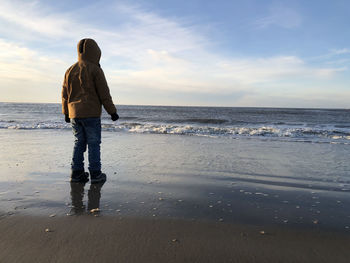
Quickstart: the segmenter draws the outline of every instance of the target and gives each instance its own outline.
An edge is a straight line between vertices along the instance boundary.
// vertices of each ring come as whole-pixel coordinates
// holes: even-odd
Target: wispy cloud
[[[47,37],[64,37],[72,35],[72,28],[74,32],[70,19],[64,15],[60,14],[51,13],[50,9],[46,9],[39,1],[21,1],[15,0],[11,1],[5,0],[1,2],[0,17],[1,19],[33,33],[41,34]]]
[[[150,54],[149,50],[164,51],[169,54],[183,55],[192,53],[196,50],[202,50],[206,45],[210,45],[211,40],[203,36],[198,32],[198,28],[189,21],[179,21],[162,17],[152,12],[144,10],[141,7],[119,4],[114,6],[115,12],[119,12],[126,17],[128,22],[111,31],[105,31],[97,30],[96,35],[100,43],[104,45],[107,55],[121,57],[134,63],[133,67],[147,66],[147,58]]]
[[[340,49],[333,49],[331,50],[331,54],[336,55],[350,54],[350,49],[348,48],[344,48]]]
[[[298,13],[295,9],[284,6],[278,5],[274,5],[270,7],[267,15],[257,18],[254,22],[254,26],[260,29],[265,29],[271,26],[280,27],[288,29],[296,28],[302,25],[302,17],[299,12]]]
[[[50,100],[46,95],[45,100],[58,101],[64,70],[75,60],[64,58],[54,50],[50,50],[46,45],[60,45],[71,48],[73,54],[76,42],[82,37],[91,37],[96,39],[102,48],[102,65],[113,92],[124,91],[137,94],[148,90],[154,92],[177,92],[185,94],[213,94],[217,95],[238,94],[242,104],[249,102],[248,96],[255,94],[262,96],[269,96],[281,94],[280,87],[297,85],[302,80],[312,83],[327,81],[346,69],[342,66],[328,66],[310,65],[307,60],[297,56],[285,55],[250,57],[226,57],[210,48],[214,41],[200,32],[200,27],[188,20],[183,21],[173,18],[166,18],[141,7],[122,4],[113,4],[107,7],[111,15],[123,18],[123,22],[112,28],[101,26],[80,20],[84,15],[78,12],[93,12],[94,6],[85,6],[83,11],[78,9],[74,16],[69,13],[59,13],[40,2],[21,2],[22,8],[18,10],[19,1],[3,1],[0,18],[16,30],[11,34],[17,34],[17,42],[0,39],[0,77],[4,80],[0,86],[1,91],[10,92],[6,85],[18,86],[15,90],[28,89],[38,94],[49,85],[53,87]],[[302,20],[300,15],[291,9],[273,7],[268,15],[259,19],[256,26],[264,29],[273,25],[291,28],[300,26]],[[35,41],[45,43],[32,48],[26,45],[26,40],[21,38],[22,32],[40,35]],[[335,54],[347,54],[349,49],[340,49],[331,51]],[[295,96],[303,96],[295,91]],[[107,18],[113,21],[113,17]]]
[[[330,49],[327,53],[309,58],[307,60],[311,62],[316,63],[319,65],[323,64],[328,66],[331,65],[336,66],[344,71],[349,69],[350,63],[349,65],[350,57],[350,49],[346,48],[339,48],[337,49]]]
[[[6,41],[0,39],[0,48],[2,51],[0,54],[0,77],[2,80],[9,79],[14,79],[26,81],[46,82],[51,81],[57,81],[58,72],[62,77],[63,73],[59,71],[66,65],[67,61],[64,61],[57,57],[53,57],[38,53],[38,52],[23,46],[21,46],[15,43]]]
[[[110,73],[112,76],[111,81],[117,86],[122,86],[125,88],[136,89],[141,86],[151,89],[167,90],[187,92],[209,93],[222,94],[233,92],[240,92],[246,90],[262,90],[261,85],[271,84],[271,85],[294,82],[296,80],[326,80],[333,77],[339,72],[343,71],[343,68],[315,68],[307,66],[304,61],[299,58],[291,56],[286,56],[266,58],[226,59],[219,56],[213,56],[201,54],[201,60],[190,58],[181,58],[175,57],[164,51],[158,51],[151,50],[145,60],[148,66],[137,70],[116,70]]]
[[[0,79],[2,80],[0,86],[0,101],[23,101],[46,102],[54,102],[59,100],[59,90],[58,88],[62,82],[64,71],[68,62],[54,56],[43,54],[21,45],[0,39],[0,48],[3,52],[0,52]]]

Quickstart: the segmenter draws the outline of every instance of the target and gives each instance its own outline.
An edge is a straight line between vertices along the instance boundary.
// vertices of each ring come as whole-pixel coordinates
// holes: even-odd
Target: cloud
[[[265,29],[272,26],[285,28],[286,29],[292,29],[301,26],[302,22],[302,16],[294,9],[279,5],[274,5],[269,8],[268,15],[263,16],[259,18],[255,21],[254,22],[255,27],[256,27],[260,29]]]
[[[72,29],[74,28],[67,17],[60,14],[59,15],[51,13],[49,9],[45,9],[41,3],[37,1],[32,1],[28,2],[12,0],[10,1],[3,0],[5,1],[1,1],[0,18],[3,20],[20,27],[31,32],[37,33],[49,37],[61,37],[65,38],[67,36],[72,35]]]
[[[188,20],[183,21],[173,18],[166,18],[140,7],[121,4],[106,7],[112,17],[104,17],[114,26],[114,17],[122,17],[123,21],[112,28],[80,20],[86,12],[94,12],[94,6],[85,6],[83,10],[76,10],[75,16],[68,13],[57,13],[52,9],[44,6],[44,2],[21,2],[22,7],[19,12],[16,6],[20,2],[3,1],[4,5],[0,12],[0,19],[6,20],[8,25],[16,27],[16,35],[20,42],[0,39],[0,76],[3,80],[0,89],[2,93],[11,93],[13,98],[24,90],[29,94],[33,93],[44,100],[57,102],[64,72],[75,60],[75,43],[82,37],[91,37],[97,40],[102,50],[102,65],[113,93],[144,94],[143,101],[154,101],[154,94],[160,93],[169,95],[177,93],[185,95],[212,98],[234,97],[243,104],[258,100],[250,99],[255,94],[259,94],[262,98],[280,94],[284,86],[299,96],[303,95],[298,91],[301,81],[306,81],[315,85],[320,82],[327,81],[343,71],[345,67],[311,65],[304,59],[297,56],[283,55],[264,57],[227,57],[207,47],[212,45],[212,40],[200,32],[200,28]],[[285,28],[292,28],[300,25],[301,17],[292,10],[280,7],[271,9],[270,14],[260,19],[258,24],[262,29],[277,24]],[[28,32],[41,35],[35,39],[40,44],[31,48],[21,36]],[[68,59],[55,49],[60,45],[69,47],[74,57]],[[51,100],[49,93],[43,96],[40,91],[47,90],[48,86],[52,87]],[[348,53],[347,48],[332,51],[338,54]],[[7,86],[16,87],[11,91]],[[54,50],[46,47],[55,46]],[[152,98],[146,96],[153,93]],[[119,102],[123,103],[122,97]]]
[[[248,58],[242,59],[230,58],[230,59],[219,56],[207,55],[203,53],[196,53],[194,57],[189,57],[183,58],[174,56],[165,51],[161,51],[149,50],[148,57],[144,57],[144,63],[148,65],[137,70],[116,70],[110,72],[111,82],[113,85],[127,89],[137,89],[141,87],[149,89],[153,89],[173,91],[205,93],[212,94],[228,94],[232,92],[239,92],[255,90],[262,90],[267,85],[273,86],[277,84],[282,86],[286,83],[294,83],[301,80],[314,81],[328,80],[344,69],[342,68],[320,68],[308,66],[302,59],[292,56],[281,56],[265,58]]]
[[[331,50],[331,54],[336,55],[350,54],[350,49],[346,48],[341,48],[343,49],[333,49]]]
[[[2,51],[0,54],[0,77],[2,80],[7,79],[16,79],[20,80],[42,82],[53,81],[57,81],[57,75],[59,68],[64,66],[68,63],[56,57],[52,57],[41,54],[31,49],[24,47],[12,42],[10,42],[0,39],[0,48]],[[60,76],[61,75],[65,74],[60,72]]]
[[[63,46],[66,43],[62,41],[68,39],[76,42],[83,37],[92,37],[97,39],[99,43],[105,46],[104,54],[127,57],[142,54],[145,50],[152,49],[163,49],[169,52],[180,52],[192,49],[209,41],[198,34],[193,34],[193,29],[191,25],[185,26],[184,21],[180,22],[173,20],[164,18],[151,12],[148,12],[132,5],[120,3],[116,4],[110,4],[103,9],[109,10],[105,19],[114,25],[114,17],[123,17],[124,21],[119,23],[113,28],[103,27],[86,19],[85,13],[97,13],[102,11],[94,5],[88,6],[75,10],[75,13],[58,13],[52,8],[45,6],[45,2],[33,1],[26,2],[13,0],[3,0],[0,12],[0,19],[4,20],[10,26],[16,27],[18,40],[28,31],[32,33],[41,35],[41,41],[55,41],[59,38]],[[6,30],[5,27],[0,30]],[[20,10],[17,6],[21,6]]]
[[[349,108],[348,99],[350,96],[349,92],[343,93],[333,91],[329,92],[315,91],[315,92],[304,94],[304,97],[297,94],[282,95],[278,94],[266,94],[266,95],[259,93],[248,95],[244,97],[234,105],[239,106],[253,105],[256,107],[285,107],[306,108],[304,107],[313,108],[323,108],[327,107],[332,108]]]
[[[308,59],[309,62],[317,63],[319,65],[326,65],[327,67],[330,65],[337,65],[338,72],[339,71],[344,71],[348,70],[349,63],[350,59],[350,49],[346,48],[339,48],[337,49],[331,49],[325,54],[320,55],[309,58]]]
[[[0,39],[0,50],[2,51],[0,54],[0,76],[1,82],[0,86],[1,98],[2,101],[21,101],[44,102],[54,102],[58,101],[65,68],[68,62],[56,57],[51,57],[15,43]]]
[[[142,64],[145,58],[148,54],[149,50],[162,50],[172,54],[191,52],[196,49],[200,49],[210,41],[198,33],[194,32],[192,25],[186,25],[182,22],[161,17],[159,15],[146,11],[134,6],[129,6],[118,4],[115,8],[115,12],[120,13],[128,22],[123,24],[112,30],[96,30],[92,32],[96,37],[104,48],[104,53],[108,56],[115,56],[120,57],[134,63]]]

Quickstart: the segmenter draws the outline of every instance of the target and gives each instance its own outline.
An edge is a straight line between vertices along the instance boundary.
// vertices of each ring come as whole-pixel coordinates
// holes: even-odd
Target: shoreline
[[[324,231],[276,227],[268,227],[264,228],[258,226],[217,222],[174,220],[130,218],[122,219],[110,216],[103,216],[99,217],[89,216],[54,217],[12,216],[0,219],[0,232],[2,236],[0,243],[0,262],[130,262],[347,262],[350,255],[348,247],[350,235]]]

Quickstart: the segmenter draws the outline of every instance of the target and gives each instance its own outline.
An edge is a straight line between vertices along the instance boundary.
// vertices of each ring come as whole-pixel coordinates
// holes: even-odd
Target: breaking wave
[[[239,126],[221,126],[195,125],[189,124],[185,125],[177,124],[168,124],[134,122],[110,123],[106,123],[102,122],[102,129],[107,131],[118,132],[157,134],[193,135],[196,136],[221,137],[262,137],[299,139],[310,140],[315,142],[319,141],[326,142],[344,142],[350,141],[350,129],[331,126],[326,128],[308,127],[301,127],[278,125],[252,126],[251,127]],[[38,123],[24,122],[20,123],[12,121],[0,121],[0,129],[55,129],[59,130],[66,129],[71,129],[70,124],[59,122],[42,122]],[[203,121],[206,125],[208,123]]]

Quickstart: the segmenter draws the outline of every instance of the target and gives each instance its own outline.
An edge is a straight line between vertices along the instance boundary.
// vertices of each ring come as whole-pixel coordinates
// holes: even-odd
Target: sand
[[[350,235],[325,231],[271,227],[264,228],[250,225],[240,225],[222,222],[170,220],[157,220],[137,218],[122,218],[105,216],[97,217],[87,215],[81,216],[53,217],[40,217],[15,215],[5,217],[0,220],[0,262],[126,262],[272,262],[349,262],[350,254],[349,245]]]
[[[344,163],[349,150],[341,145],[287,143],[275,141],[214,139],[191,136],[132,135],[121,133],[104,133],[102,152],[104,172],[108,174],[108,180],[96,197],[101,209],[101,216],[65,216],[70,210],[76,199],[68,180],[70,171],[69,167],[73,137],[70,131],[20,131],[1,130],[0,135],[4,139],[1,145],[0,157],[0,262],[166,262],[336,262],[349,262],[350,254],[349,210],[350,206],[347,189],[343,190],[347,177],[338,172],[347,173],[346,165],[341,170],[339,165]],[[86,207],[91,203],[90,184],[87,184],[80,195]],[[57,216],[49,217],[53,212]]]

